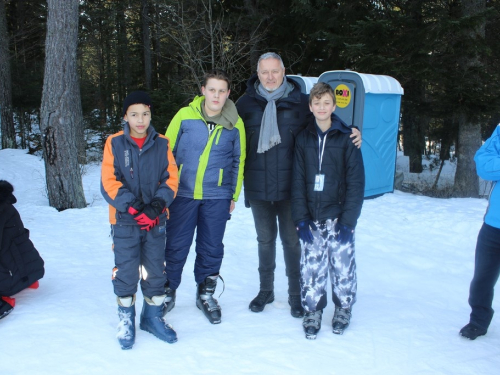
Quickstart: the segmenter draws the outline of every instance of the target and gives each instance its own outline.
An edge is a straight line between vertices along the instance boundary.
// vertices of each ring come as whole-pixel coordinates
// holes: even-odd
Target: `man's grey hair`
[[[271,52],[266,52],[260,56],[257,65],[257,73],[259,70],[259,66],[261,61],[266,59],[270,59],[271,58],[276,59],[280,61],[281,67],[283,69],[285,69],[282,58],[277,53]]]

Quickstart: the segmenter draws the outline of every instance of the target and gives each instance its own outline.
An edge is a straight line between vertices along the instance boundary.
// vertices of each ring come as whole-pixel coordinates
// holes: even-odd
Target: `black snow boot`
[[[487,330],[476,325],[472,323],[469,323],[461,329],[459,333],[461,336],[470,340],[475,340],[477,337],[485,335],[487,332]]]
[[[218,275],[216,276],[209,276],[197,287],[196,304],[199,309],[203,311],[208,320],[213,324],[217,324],[221,323],[221,309],[217,301],[213,296],[216,288],[217,283]]]
[[[140,319],[140,329],[149,332],[161,340],[170,343],[175,343],[177,340],[177,335],[170,324],[167,324],[163,317],[164,301],[165,295],[161,296],[155,296],[150,298],[146,297],[144,299],[143,307]]]
[[[255,298],[251,301],[249,305],[249,309],[254,312],[262,312],[267,304],[269,304],[273,302],[275,297],[273,291],[263,291],[261,290]]]
[[[317,334],[321,328],[322,310],[317,310],[319,311],[305,312],[303,320],[303,326],[306,338],[312,340],[316,339]]]
[[[122,349],[125,350],[131,349],[133,347],[135,340],[135,318],[136,314],[135,307],[135,294],[134,296],[122,297],[117,297],[118,309],[119,323],[117,329],[117,338]]]
[[[290,312],[292,316],[296,318],[300,318],[304,316],[304,310],[301,304],[301,296],[299,295],[290,295],[288,299],[288,302],[290,306]]]
[[[332,320],[332,327],[333,333],[342,335],[344,331],[349,325],[350,323],[351,314],[351,310],[349,309],[344,309],[340,307],[336,306],[335,309],[334,316]]]
[[[169,282],[168,279],[164,286],[165,292],[166,297],[165,297],[163,314],[165,315],[166,314],[172,310],[175,306],[176,296],[176,290],[171,289],[169,286]]]
[[[0,319],[4,318],[5,317],[11,312],[13,311],[13,307],[9,303],[5,301],[0,297]]]

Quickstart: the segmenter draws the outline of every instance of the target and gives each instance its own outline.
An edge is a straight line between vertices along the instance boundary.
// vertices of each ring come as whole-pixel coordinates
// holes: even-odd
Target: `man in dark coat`
[[[19,213],[13,205],[17,200],[13,194],[14,188],[9,182],[0,179],[0,298],[0,315],[0,319],[12,311],[13,306],[6,301],[13,301],[5,297],[11,296],[30,286],[44,276],[44,262],[35,248],[29,237],[29,231],[25,229]]]
[[[244,123],[247,141],[246,146],[247,153],[244,172],[244,194],[247,207],[251,207],[257,234],[259,263],[260,291],[248,306],[252,312],[262,312],[266,305],[274,301],[274,273],[276,265],[276,240],[278,233],[282,241],[288,286],[290,312],[293,317],[302,317],[304,313],[301,303],[299,281],[301,248],[292,217],[290,200],[291,196],[292,167],[295,139],[299,132],[305,128],[311,115],[309,108],[308,95],[302,93],[298,84],[286,77],[283,61],[279,55],[271,51],[260,56],[257,66],[257,74],[249,79],[246,92],[236,103],[238,112]],[[358,130],[354,128],[353,141],[357,146],[361,144],[361,137]]]

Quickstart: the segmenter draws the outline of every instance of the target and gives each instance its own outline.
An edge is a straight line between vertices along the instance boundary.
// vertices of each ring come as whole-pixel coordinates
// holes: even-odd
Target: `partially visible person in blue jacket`
[[[470,286],[469,303],[471,307],[470,322],[460,330],[460,335],[471,340],[486,334],[494,313],[492,306],[495,285],[500,275],[500,188],[497,183],[500,179],[500,123],[491,136],[476,153],[474,158],[478,175],[484,180],[493,181],[493,185],[490,194],[488,207],[484,218],[484,222],[479,232],[475,253],[475,266],[474,275]]]

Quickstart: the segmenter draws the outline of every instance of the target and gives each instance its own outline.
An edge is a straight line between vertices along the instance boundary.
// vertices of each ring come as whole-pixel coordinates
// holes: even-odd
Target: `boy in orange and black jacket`
[[[165,231],[167,219],[167,208],[175,198],[178,186],[178,171],[170,146],[168,138],[158,133],[150,126],[151,114],[151,99],[147,93],[140,91],[134,91],[125,99],[123,110],[125,123],[124,130],[108,137],[104,150],[101,178],[101,191],[109,206],[115,261],[112,280],[118,304],[119,323],[117,336],[122,349],[131,349],[135,340],[135,295],[139,279],[144,299],[140,322],[140,328],[153,334],[162,340],[170,343],[177,342],[176,332],[163,320],[163,302],[165,298],[164,286],[165,282],[164,262]],[[142,269],[142,278],[138,270]]]

